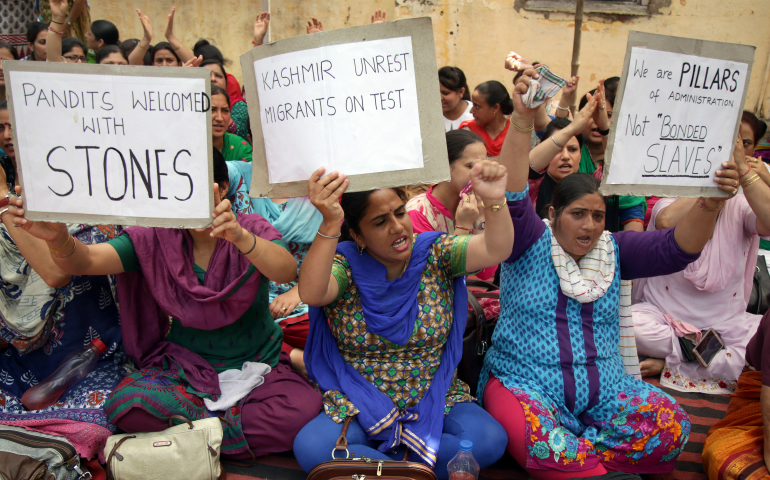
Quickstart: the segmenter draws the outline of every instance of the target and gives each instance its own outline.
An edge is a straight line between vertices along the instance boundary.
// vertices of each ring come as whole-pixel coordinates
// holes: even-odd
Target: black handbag
[[[768,300],[768,294],[770,294],[770,274],[768,270],[764,255],[759,255],[754,273],[752,290],[746,311],[753,314],[762,315],[770,309],[770,303]]]
[[[467,280],[467,287],[486,288],[487,292],[468,291],[468,299],[471,310],[468,314],[468,320],[463,339],[463,355],[457,370],[458,378],[468,384],[472,395],[476,396],[479,378],[485,355],[491,344],[491,340],[498,318],[486,319],[483,308],[478,301],[478,298],[499,298],[499,287],[493,283],[479,280]]]

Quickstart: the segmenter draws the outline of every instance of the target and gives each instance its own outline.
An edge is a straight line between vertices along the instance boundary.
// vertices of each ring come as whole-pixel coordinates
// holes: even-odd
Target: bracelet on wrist
[[[58,22],[52,19],[51,18],[51,23],[60,24],[58,25],[63,25],[66,23],[64,22]]]
[[[551,137],[550,137],[554,144],[561,150],[565,147],[560,144],[559,144],[555,138],[556,137],[552,135]]]
[[[698,205],[701,210],[712,212],[717,212],[721,210],[724,206],[726,200],[722,200],[718,203],[717,207],[713,208],[709,207],[704,197],[700,197],[699,202],[698,200]]]
[[[752,167],[753,166],[749,165],[747,171],[742,174],[739,175],[739,179],[744,176],[751,172],[752,171]]]
[[[748,187],[760,179],[760,178],[759,174],[755,174],[755,175],[749,178],[744,182],[741,184],[742,188],[746,189]]]
[[[467,231],[469,235],[472,235],[473,233],[473,228],[466,227],[458,225],[455,225],[455,229],[459,229]]]
[[[248,232],[253,235],[254,242],[251,248],[246,252],[241,252],[242,255],[246,256],[250,254],[255,248],[257,243],[257,239],[256,235],[252,232]]]
[[[570,108],[561,107],[560,105],[557,105],[557,109],[563,111],[570,112]]]
[[[47,30],[59,35],[64,35],[64,33],[63,31],[59,31],[54,29],[49,26],[48,25]]]
[[[493,211],[491,212],[496,212],[503,208],[503,207],[507,205],[507,203],[506,199],[502,199],[501,203],[495,204],[489,206],[485,205],[483,201],[479,200],[481,207],[488,210]]]
[[[530,127],[526,128],[524,128],[517,125],[512,119],[509,124],[517,131],[525,133],[531,132],[534,128],[534,122]]]
[[[341,237],[341,232],[338,234],[334,236],[329,236],[321,233],[319,228],[318,232],[317,230],[317,235],[323,237],[321,238],[333,239],[337,239]]]
[[[68,235],[64,243],[59,247],[54,249],[55,248],[48,247],[50,251],[55,252],[57,252],[63,248],[68,244],[70,239],[73,238],[71,234],[70,235],[68,231]]]
[[[64,255],[52,255],[55,256],[57,258],[67,258],[73,255],[76,249],[77,243],[73,236],[73,245],[72,249],[68,254]]]

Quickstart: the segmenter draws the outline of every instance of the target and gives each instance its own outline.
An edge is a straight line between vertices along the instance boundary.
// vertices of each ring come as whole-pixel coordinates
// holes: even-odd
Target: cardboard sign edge
[[[259,46],[241,55],[240,59],[252,132],[253,154],[252,160],[253,170],[250,194],[251,198],[282,198],[308,196],[307,180],[303,181],[269,184],[265,146],[262,140],[262,125],[253,62],[272,56],[331,45],[351,43],[357,41],[376,40],[411,36],[414,59],[416,87],[420,98],[421,84],[423,91],[438,85],[438,69],[435,53],[432,22],[430,17],[414,18],[335,30],[285,39]],[[417,184],[429,185],[450,180],[446,147],[436,148],[437,142],[441,139],[440,145],[445,145],[443,121],[432,128],[427,113],[430,109],[441,112],[439,95],[432,96],[428,94],[421,97],[428,100],[419,105],[424,167],[420,169],[410,169],[348,176],[349,184],[346,192],[352,192]],[[421,172],[424,178],[415,181],[415,172]],[[394,177],[389,181],[383,181],[383,173]],[[272,51],[276,46],[280,47],[278,51]],[[415,36],[414,32],[424,34]],[[433,148],[425,148],[432,144]]]
[[[11,124],[16,126],[11,77],[13,71],[32,72],[105,75],[105,70],[110,70],[122,76],[204,79],[205,93],[210,99],[211,93],[210,75],[208,71],[201,71],[195,68],[77,64],[38,62],[28,62],[20,61],[3,61],[3,68],[6,79],[6,97]],[[39,210],[28,210],[25,205],[25,217],[33,221],[42,221],[68,223],[101,224],[171,228],[206,228],[211,226],[213,219],[209,216],[202,218],[168,218],[126,217],[114,215],[102,215],[79,213],[62,213]],[[210,108],[206,113],[207,139],[207,158],[208,184],[212,186],[208,191],[209,212],[214,212],[213,179],[213,149],[211,112]],[[16,152],[17,173],[22,190],[24,194],[24,172],[22,154],[17,147]],[[13,127],[12,134],[14,145],[18,147],[17,128]]]
[[[756,50],[755,46],[655,34],[631,30],[629,34],[623,68],[613,111],[619,113],[622,103],[629,71],[631,51],[633,47],[649,48],[654,50],[695,55],[716,59],[734,61],[748,64],[747,75],[741,102],[740,111],[744,110]],[[730,195],[716,187],[703,187],[681,186],[613,184],[606,184],[612,165],[612,155],[617,127],[620,118],[619,114],[613,116],[606,150],[604,167],[599,191],[604,195],[655,196],[665,198],[689,198],[705,196],[718,197],[726,197]],[[737,50],[742,50],[745,57],[738,58],[719,55],[712,50],[724,47],[738,47]],[[691,45],[696,52],[686,52],[681,48],[677,50],[666,43],[673,41]],[[734,137],[737,137],[742,117],[738,116],[734,130]],[[731,152],[732,157],[735,145],[733,142]],[[705,48],[709,53],[702,54]],[[681,43],[675,45],[682,47]]]

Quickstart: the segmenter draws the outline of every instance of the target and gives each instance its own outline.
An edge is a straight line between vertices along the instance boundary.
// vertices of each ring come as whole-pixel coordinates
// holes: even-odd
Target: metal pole
[[[268,12],[270,12],[270,0],[262,0],[262,10]],[[268,30],[264,41],[265,43],[269,43],[272,39],[271,40],[272,27],[268,25]],[[272,24],[272,19],[271,22]]]
[[[576,5],[574,33],[573,48],[571,66],[571,76],[574,76],[578,74],[580,63],[580,54],[584,4],[584,0],[576,0]],[[572,104],[570,108],[574,117],[577,111],[577,95],[575,95],[572,101]]]

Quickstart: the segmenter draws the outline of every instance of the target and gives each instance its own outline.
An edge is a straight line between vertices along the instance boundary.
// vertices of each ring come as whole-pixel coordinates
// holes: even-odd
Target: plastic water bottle
[[[456,455],[448,463],[449,480],[477,480],[480,468],[472,453],[473,443],[469,440],[462,440],[460,443],[460,449]]]
[[[51,375],[41,382],[27,390],[22,396],[21,401],[28,410],[39,410],[55,404],[63,393],[73,384],[93,371],[100,356],[108,349],[100,339],[96,338],[89,344],[72,352],[63,360],[61,364]]]

